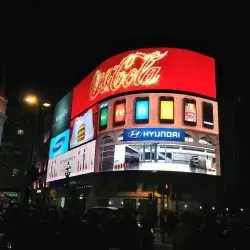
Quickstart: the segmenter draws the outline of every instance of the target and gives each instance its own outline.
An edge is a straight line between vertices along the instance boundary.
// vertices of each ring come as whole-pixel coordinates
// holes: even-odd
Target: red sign
[[[113,95],[137,91],[150,90],[174,90],[198,94],[216,99],[215,68],[215,59],[198,53],[182,49],[166,48],[151,48],[133,51],[129,51],[115,56],[105,61],[95,70],[91,73],[74,88],[73,95],[71,118],[73,118],[94,104]]]
[[[124,122],[125,120],[125,115],[126,111],[125,113],[126,104],[124,103],[120,103],[122,104],[117,104],[115,107],[115,122]]]

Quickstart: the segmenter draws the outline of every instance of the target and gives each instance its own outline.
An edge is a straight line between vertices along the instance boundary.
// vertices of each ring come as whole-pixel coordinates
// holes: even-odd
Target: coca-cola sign
[[[161,66],[155,66],[155,62],[162,59],[167,55],[167,51],[161,53],[160,51],[156,51],[152,53],[146,53],[138,52],[130,54],[127,56],[118,64],[104,72],[97,70],[94,75],[91,85],[90,92],[90,99],[93,100],[99,95],[105,92],[114,92],[121,88],[125,89],[131,86],[149,86],[155,84],[157,84],[160,77]],[[140,67],[136,67],[139,62]]]
[[[72,104],[71,119],[90,108],[94,104],[100,102],[104,99],[108,99],[115,95],[134,92],[152,91],[157,90],[166,91],[180,91],[186,93],[190,93],[197,94],[212,98],[216,98],[215,74],[215,62],[213,58],[191,51],[181,49],[169,48],[151,48],[147,49],[142,49],[134,51],[129,51],[115,56],[105,61],[84,79],[74,88]]]

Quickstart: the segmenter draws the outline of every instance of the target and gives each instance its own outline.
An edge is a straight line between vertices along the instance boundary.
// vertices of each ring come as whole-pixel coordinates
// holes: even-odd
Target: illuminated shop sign
[[[69,145],[69,143],[70,129],[67,129],[67,130],[55,137],[51,139],[50,146],[49,154],[49,158],[52,158],[59,155],[64,153],[68,151]]]
[[[105,99],[107,100],[114,95],[125,94],[130,92],[139,91],[141,92],[146,91],[162,90],[167,91],[173,90],[185,92],[194,93],[212,98],[216,98],[215,74],[215,62],[213,58],[188,50],[172,48],[149,48],[125,52],[115,56],[105,61],[84,79],[74,88],[73,93],[71,119],[90,108],[93,104],[98,103]],[[170,108],[169,103],[163,102],[163,109]],[[167,115],[167,119],[163,113],[163,119],[169,122],[172,118]]]
[[[139,128],[135,129],[124,129],[123,134],[123,141],[173,141],[184,142],[185,140],[185,132],[183,129],[169,128]]]

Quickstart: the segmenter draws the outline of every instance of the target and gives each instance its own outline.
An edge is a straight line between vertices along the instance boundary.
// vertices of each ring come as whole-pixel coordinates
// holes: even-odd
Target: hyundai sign
[[[173,141],[184,142],[185,140],[185,130],[183,129],[169,128],[138,128],[134,129],[124,129],[123,134],[123,141]]]
[[[67,130],[57,136],[53,138],[52,139],[50,144],[49,157],[50,159],[64,153],[68,151],[69,145],[69,141],[70,129]]]

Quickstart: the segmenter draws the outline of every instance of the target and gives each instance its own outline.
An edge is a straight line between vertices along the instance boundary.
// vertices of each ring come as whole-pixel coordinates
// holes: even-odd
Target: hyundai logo
[[[137,130],[133,130],[128,133],[128,137],[134,139],[140,138],[142,136],[142,132],[141,132]]]
[[[64,136],[60,138],[55,144],[53,148],[53,153],[56,153],[64,144],[65,140],[65,136]]]

